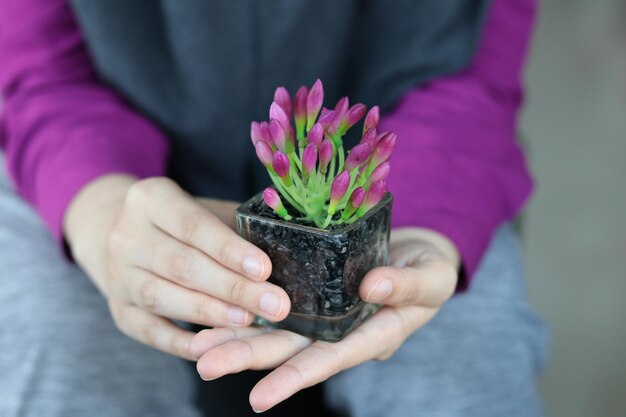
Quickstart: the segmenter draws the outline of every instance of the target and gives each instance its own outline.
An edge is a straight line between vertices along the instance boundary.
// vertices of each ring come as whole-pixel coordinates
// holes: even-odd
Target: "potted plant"
[[[278,87],[269,111],[270,122],[251,122],[251,136],[258,158],[266,168],[274,187],[266,189],[240,206],[235,214],[240,235],[266,252],[271,259],[273,267],[269,281],[281,286],[291,298],[291,310],[288,318],[279,323],[270,323],[260,317],[254,318],[257,324],[288,329],[321,340],[338,341],[379,307],[363,302],[358,295],[359,284],[368,270],[388,263],[390,222],[392,197],[387,191],[386,179],[390,171],[389,159],[396,143],[396,135],[392,133],[378,133],[379,109],[373,106],[368,113],[364,104],[350,105],[347,97],[340,99],[333,110],[322,108],[323,86],[318,79],[310,90],[304,85],[297,92],[293,101],[285,88]],[[345,154],[343,146],[343,136],[365,116],[360,143]]]

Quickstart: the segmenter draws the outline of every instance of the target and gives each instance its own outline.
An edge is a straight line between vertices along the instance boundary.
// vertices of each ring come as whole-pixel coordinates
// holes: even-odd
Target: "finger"
[[[136,306],[128,304],[129,305],[118,305],[110,307],[112,315],[117,326],[123,333],[132,338],[157,349],[188,360],[193,360],[193,356],[190,354],[189,347],[194,333],[182,329],[178,327],[171,322],[146,311]]]
[[[332,343],[318,341],[294,356],[256,384],[250,394],[250,402],[253,409],[258,412],[265,411],[288,398],[300,390],[321,382],[341,371],[375,358],[386,357],[400,346],[403,341],[416,329],[431,319],[436,311],[430,308],[411,306],[412,307],[395,308],[385,307],[367,320],[340,342]]]
[[[153,272],[179,285],[204,293],[273,321],[279,321],[285,318],[290,308],[290,301],[288,295],[282,288],[265,281],[259,282],[250,280],[220,265],[201,252],[176,240],[169,237],[161,232],[157,232],[153,238],[152,246],[137,249],[133,252],[137,258],[130,261],[142,268]]]
[[[271,369],[281,364],[311,344],[312,340],[308,338],[286,330],[277,330],[251,337],[234,339],[210,349],[198,360],[197,369],[203,379],[208,380],[249,369],[254,370]]]
[[[444,260],[431,260],[422,263],[415,267],[410,266],[404,267],[381,267],[371,270],[364,278],[360,286],[359,292],[362,299],[372,303],[383,304],[394,306],[420,305],[427,306],[438,306],[452,295],[456,286],[457,274],[453,264]]]
[[[264,280],[268,278],[271,272],[271,263],[269,257],[261,250],[254,245],[239,236],[218,218],[171,180],[160,178],[145,180],[137,183],[128,191],[127,204],[144,206],[150,219],[156,226],[177,239],[201,251],[229,269],[255,280]]]
[[[194,358],[198,359],[206,352],[215,347],[223,344],[232,340],[256,336],[270,331],[270,329],[257,327],[238,327],[234,328],[228,327],[223,328],[205,329],[195,335],[191,342],[190,351]]]
[[[142,269],[138,268],[131,268],[127,279],[129,288],[129,298],[132,303],[159,316],[209,326],[248,326],[252,320],[252,316],[248,311],[205,294],[182,287]]]

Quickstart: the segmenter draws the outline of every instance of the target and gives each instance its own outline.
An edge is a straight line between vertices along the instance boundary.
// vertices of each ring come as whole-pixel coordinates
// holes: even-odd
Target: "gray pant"
[[[135,416],[199,416],[200,412],[192,404],[194,385],[199,379],[187,363],[129,340],[114,328],[105,302],[84,274],[64,260],[35,213],[10,190],[6,179],[0,178],[0,417],[29,416]],[[425,416],[506,417],[543,415],[533,383],[545,360],[546,334],[541,322],[530,309],[525,298],[518,245],[510,226],[500,229],[477,275],[470,293],[457,296],[445,306],[433,321],[412,336],[392,358],[384,362],[370,362],[344,372],[325,383],[326,398],[331,407],[355,417],[377,416],[394,417]]]

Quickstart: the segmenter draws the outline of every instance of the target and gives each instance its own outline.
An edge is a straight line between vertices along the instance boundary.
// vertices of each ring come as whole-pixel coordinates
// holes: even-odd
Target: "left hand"
[[[411,334],[432,319],[441,307],[454,293],[458,277],[459,255],[455,247],[448,239],[433,231],[414,228],[404,228],[391,231],[391,265],[373,269],[364,278],[359,289],[361,299],[385,306],[339,342],[335,343],[316,341],[286,330],[271,330],[253,327],[239,328],[218,328],[203,330],[194,337],[190,347],[192,356],[198,358],[197,369],[202,379],[209,380],[245,370],[276,369],[258,382],[251,392],[249,398],[252,408],[258,412],[267,410],[304,388],[317,384],[342,371],[372,359],[387,360]]]

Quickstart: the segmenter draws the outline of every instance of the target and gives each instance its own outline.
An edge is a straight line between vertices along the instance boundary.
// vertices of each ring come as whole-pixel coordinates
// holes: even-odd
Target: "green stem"
[[[340,172],[343,170],[345,162],[345,156],[344,152],[343,145],[341,144],[338,149],[339,163],[338,172]]]
[[[298,156],[294,150],[288,154],[288,157],[292,164],[294,164],[297,168],[299,172],[300,170],[301,172],[302,168],[301,162]]]
[[[330,223],[333,214],[329,213],[326,218],[324,222],[321,227],[322,229],[326,229]]]
[[[280,178],[273,174],[270,174],[271,179],[274,184],[281,194],[295,209],[302,213],[306,212],[303,207],[301,202],[297,198],[297,196],[292,196],[288,189],[285,188],[282,183]]]

